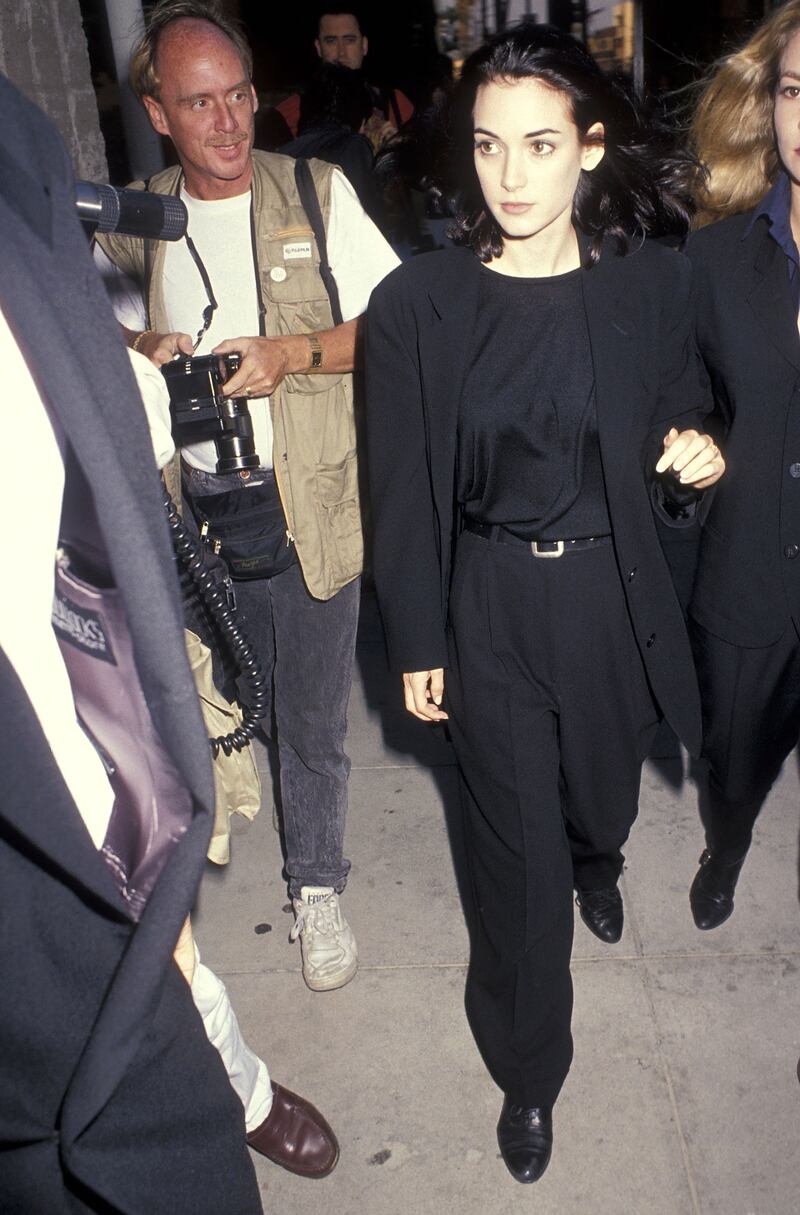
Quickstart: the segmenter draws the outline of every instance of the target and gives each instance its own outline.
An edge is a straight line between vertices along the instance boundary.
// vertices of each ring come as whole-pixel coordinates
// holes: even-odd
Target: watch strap
[[[323,359],[323,353],[321,344],[316,334],[306,334],[311,350],[311,361],[309,366],[309,370],[313,371],[321,368]]]

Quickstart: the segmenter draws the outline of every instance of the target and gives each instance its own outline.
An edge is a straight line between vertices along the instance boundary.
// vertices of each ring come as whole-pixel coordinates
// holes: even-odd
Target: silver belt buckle
[[[565,549],[565,542],[562,540],[554,542],[539,542],[535,541],[531,542],[531,549],[534,557],[541,559],[556,559],[563,556]],[[538,548],[540,543],[556,544],[555,551],[542,551]]]

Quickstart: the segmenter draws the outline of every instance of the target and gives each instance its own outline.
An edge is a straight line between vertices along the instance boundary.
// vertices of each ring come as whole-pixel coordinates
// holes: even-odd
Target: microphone
[[[96,232],[117,232],[126,235],[148,239],[175,241],[181,239],[186,231],[188,216],[184,203],[175,196],[158,194],[143,190],[119,189],[109,184],[99,184],[78,180],[75,184],[75,196],[78,217],[90,237]]]

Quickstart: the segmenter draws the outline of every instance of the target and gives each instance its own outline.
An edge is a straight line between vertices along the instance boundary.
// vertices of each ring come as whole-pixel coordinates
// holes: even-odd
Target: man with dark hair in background
[[[323,63],[335,63],[352,70],[363,70],[369,46],[363,18],[357,9],[323,4],[318,11],[314,44],[316,52]],[[373,113],[364,132],[370,139],[375,150],[413,116],[414,108],[410,100],[401,90],[393,88],[386,89],[372,84],[370,88],[373,104]],[[298,134],[300,119],[300,94],[294,93],[275,108],[285,121],[293,137]]]

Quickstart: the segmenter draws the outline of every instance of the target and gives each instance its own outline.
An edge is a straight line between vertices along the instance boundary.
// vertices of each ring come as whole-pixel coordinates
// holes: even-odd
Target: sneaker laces
[[[301,902],[300,907],[296,912],[296,920],[290,932],[290,940],[295,941],[307,924],[312,932],[317,932],[323,935],[334,935],[340,931],[339,919],[334,894],[329,896],[310,905]]]

